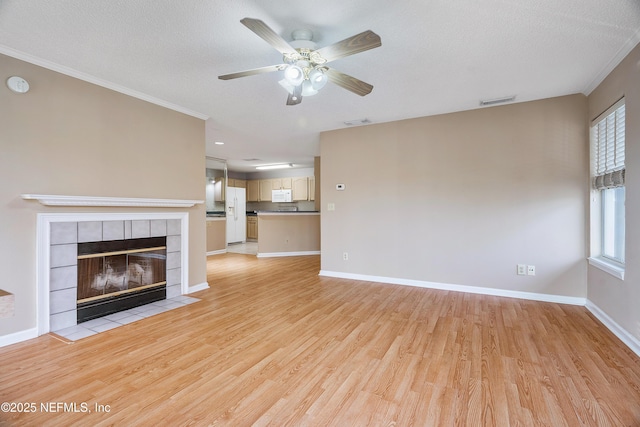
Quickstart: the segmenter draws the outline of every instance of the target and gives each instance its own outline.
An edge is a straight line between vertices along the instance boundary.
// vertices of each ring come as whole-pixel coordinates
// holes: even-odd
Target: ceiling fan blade
[[[287,100],[287,105],[296,105],[301,103],[302,99],[302,85],[297,85],[299,86],[294,87],[293,93],[290,93]]]
[[[381,46],[381,39],[377,34],[370,30],[366,31],[348,38],[341,41],[317,50],[315,51],[318,53],[328,62],[351,55]]]
[[[373,86],[356,78],[340,72],[333,69],[326,69],[325,73],[330,81],[335,84],[356,94],[362,96],[369,94],[372,90]]]
[[[272,72],[281,70],[285,68],[287,64],[280,64],[264,67],[248,70],[238,72],[224,75],[218,76],[219,79],[224,80],[228,80],[243,77],[259,74]]]
[[[288,43],[261,20],[246,17],[240,21],[240,22],[268,43],[277,50],[284,55],[294,55],[298,52],[292,47]]]

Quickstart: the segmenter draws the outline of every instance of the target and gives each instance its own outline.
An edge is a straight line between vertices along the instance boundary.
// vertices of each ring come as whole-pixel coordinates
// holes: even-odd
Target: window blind
[[[625,185],[625,107],[623,98],[597,119],[591,129],[592,163],[592,172],[594,188],[599,189],[613,188],[620,187]]]

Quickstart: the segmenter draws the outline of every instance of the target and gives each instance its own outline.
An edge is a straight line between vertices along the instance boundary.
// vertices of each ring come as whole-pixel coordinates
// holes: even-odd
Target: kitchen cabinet
[[[283,178],[276,178],[256,180],[251,180],[247,181],[247,201],[272,201],[272,190],[277,190],[288,189],[292,190],[292,201],[300,201],[315,200],[309,198],[310,194],[309,181],[313,179],[313,193],[315,196],[315,181],[313,177],[287,177]]]
[[[308,199],[309,190],[308,177],[296,177],[292,179],[292,201],[307,201]]]
[[[259,200],[260,191],[259,180],[250,180],[246,182],[247,194],[247,202],[258,202]]]
[[[310,201],[314,201],[315,199],[315,176],[313,176],[308,178],[308,189],[309,187],[308,196],[308,200]]]
[[[281,178],[280,181],[281,181],[281,185],[280,189],[292,189],[292,178]]]
[[[247,239],[257,240],[258,238],[258,220],[257,216],[248,216],[247,219]]]
[[[288,189],[292,188],[292,178],[276,178],[274,179],[265,179],[259,180],[259,201],[272,201],[272,190]]]
[[[229,178],[228,181],[228,187],[243,188],[247,188],[247,180]]]
[[[268,179],[264,179],[259,181],[259,201],[271,201],[272,199],[272,180]]]
[[[292,178],[274,178],[265,181],[270,181],[271,183],[271,189],[274,190],[288,189],[292,189]]]

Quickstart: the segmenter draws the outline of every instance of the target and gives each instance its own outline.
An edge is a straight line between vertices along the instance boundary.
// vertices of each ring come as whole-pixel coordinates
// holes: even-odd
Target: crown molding
[[[0,53],[56,72],[103,87],[141,100],[203,120],[207,120],[209,116],[149,95],[91,75],[57,63],[28,54],[0,44]]]

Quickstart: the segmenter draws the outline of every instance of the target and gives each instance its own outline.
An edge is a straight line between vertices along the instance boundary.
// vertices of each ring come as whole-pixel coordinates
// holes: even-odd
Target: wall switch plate
[[[527,273],[527,266],[523,264],[517,264],[517,274],[520,275],[526,275]]]
[[[535,266],[533,265],[528,265],[527,268],[527,275],[531,276],[535,276],[536,272],[535,270]]]
[[[335,211],[335,204],[333,203],[328,203],[327,208],[328,211]]]

